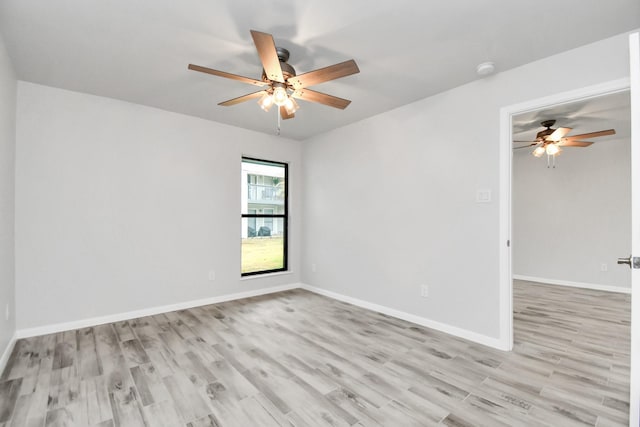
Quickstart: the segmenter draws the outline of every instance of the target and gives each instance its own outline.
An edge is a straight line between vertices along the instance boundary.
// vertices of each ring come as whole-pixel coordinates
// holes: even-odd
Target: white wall
[[[15,126],[16,104],[16,89],[17,83],[10,59],[5,48],[4,41],[0,37],[0,358],[15,332],[15,308],[14,235],[14,180],[15,158]],[[9,308],[9,320],[5,316],[5,310]]]
[[[499,111],[501,107],[556,93],[628,76],[627,36],[622,35],[489,77],[314,138],[305,143],[303,156],[305,189],[304,194],[303,281],[308,284],[493,338],[499,338],[499,293],[498,250],[499,212],[497,203],[499,176]],[[494,202],[481,204],[475,202],[477,189],[492,189]],[[424,299],[419,296],[419,284],[429,284],[430,297]]]
[[[546,167],[546,156],[537,160],[527,152],[515,152],[513,159],[513,274],[555,281],[562,281],[599,287],[614,287],[626,289],[630,288],[630,269],[616,265],[617,259],[631,252],[630,143],[628,139],[616,139],[594,144],[587,148],[567,149],[556,159],[557,167],[551,170]],[[607,264],[607,272],[601,271],[601,264]]]
[[[292,283],[299,282],[300,224],[300,143],[282,138],[252,132],[204,120],[123,102],[19,81],[18,89],[16,176],[16,237],[17,329],[68,322]],[[290,197],[291,229],[290,262],[292,274],[240,281],[240,188],[241,155],[290,162]],[[215,281],[208,281],[208,271],[215,269]]]

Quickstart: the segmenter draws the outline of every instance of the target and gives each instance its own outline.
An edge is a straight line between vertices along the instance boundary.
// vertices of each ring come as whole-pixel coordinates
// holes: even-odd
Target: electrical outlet
[[[311,270],[314,274],[317,270],[317,267],[315,263],[314,263],[312,264],[311,265]]]
[[[420,288],[420,293],[421,297],[427,297],[429,296],[429,292],[428,285],[424,284],[422,284]]]
[[[600,271],[603,272],[607,272],[608,270],[608,265],[606,263],[602,263],[600,267]]]
[[[215,270],[210,270],[208,276],[209,281],[214,281],[215,279]]]

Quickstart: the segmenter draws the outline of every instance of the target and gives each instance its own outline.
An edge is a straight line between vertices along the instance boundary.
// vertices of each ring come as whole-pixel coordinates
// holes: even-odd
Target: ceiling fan
[[[556,122],[556,120],[545,120],[540,123],[545,129],[537,133],[535,141],[512,141],[515,143],[530,143],[527,145],[513,148],[519,149],[535,147],[532,153],[535,157],[540,157],[545,154],[549,157],[554,157],[562,151],[561,147],[587,147],[593,144],[593,142],[582,140],[585,139],[611,135],[615,134],[615,130],[611,129],[570,136],[566,135],[573,129],[566,127],[560,127],[554,130],[552,127]]]
[[[295,69],[287,62],[290,55],[289,50],[276,46],[272,35],[267,33],[251,30],[251,34],[263,67],[261,79],[259,80],[192,64],[188,64],[188,69],[235,80],[263,88],[262,90],[221,102],[217,105],[230,106],[253,99],[259,98],[258,103],[263,110],[268,111],[274,104],[278,106],[281,119],[291,119],[299,108],[295,99],[299,99],[341,109],[345,109],[351,101],[309,89],[310,86],[358,73],[359,69],[354,60],[350,60],[323,68],[297,75]]]

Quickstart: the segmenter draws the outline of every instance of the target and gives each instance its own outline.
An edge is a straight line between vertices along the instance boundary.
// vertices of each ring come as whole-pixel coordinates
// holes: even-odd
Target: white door
[[[640,33],[630,34],[630,62],[631,66],[630,77],[631,109],[631,135],[632,201],[632,255],[640,258]],[[630,395],[630,427],[640,427],[640,269],[632,269],[631,279],[632,291],[631,354]]]

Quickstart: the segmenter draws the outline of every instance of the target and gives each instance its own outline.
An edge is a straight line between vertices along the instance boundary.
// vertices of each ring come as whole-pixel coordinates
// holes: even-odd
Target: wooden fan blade
[[[588,133],[577,135],[566,137],[567,140],[574,140],[585,139],[604,136],[610,135],[614,135],[616,133],[614,129],[608,129],[610,130],[606,130]]]
[[[252,93],[235,98],[222,102],[221,102],[217,105],[226,106],[230,106],[247,101],[251,99],[257,98],[262,96],[267,93],[267,92],[264,90]]]
[[[316,70],[305,73],[289,78],[288,81],[294,89],[299,89],[336,79],[357,73],[360,71],[354,60],[349,60],[344,62]]]
[[[593,142],[585,141],[567,140],[566,140],[559,142],[557,145],[564,147],[585,147],[589,146],[593,144]]]
[[[279,58],[278,57],[274,40],[271,34],[261,32],[253,30],[250,30],[251,34],[262,63],[267,78],[273,81],[283,83],[285,82],[282,71]]]
[[[270,83],[253,79],[242,76],[229,73],[213,69],[192,64],[188,64],[188,69],[205,73],[235,80],[254,85],[259,86],[265,86]]]
[[[295,98],[304,100],[306,101],[318,103],[340,109],[345,109],[351,102],[351,101],[308,89],[301,89],[293,92],[291,96]]]
[[[561,127],[562,128],[557,128],[552,134],[547,137],[547,140],[556,142],[561,140],[565,135],[571,131],[571,128]]]
[[[518,147],[514,147],[514,149],[519,149],[528,148],[539,145],[539,143],[535,142],[537,143],[532,143],[524,146]],[[525,142],[527,142],[526,140]]]
[[[280,106],[279,110],[280,112],[281,118],[284,120],[290,119],[295,117],[295,114],[293,113],[289,114],[284,106]]]

